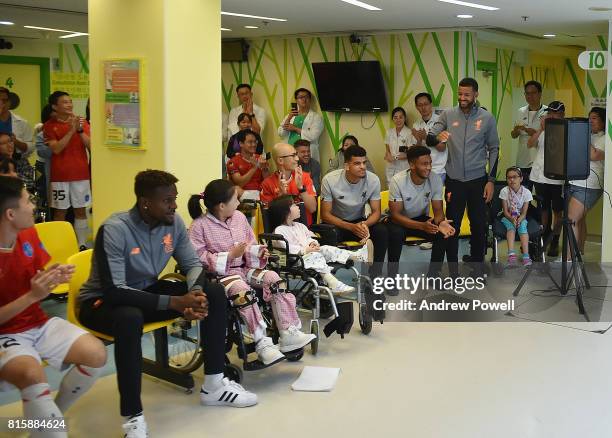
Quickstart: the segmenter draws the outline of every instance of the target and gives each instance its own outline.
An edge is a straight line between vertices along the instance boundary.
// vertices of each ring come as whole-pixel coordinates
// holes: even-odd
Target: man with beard
[[[207,280],[200,261],[189,239],[183,220],[176,214],[177,178],[167,172],[147,169],[136,176],[135,184],[136,204],[131,210],[114,214],[102,224],[97,233],[90,277],[80,290],[80,321],[87,327],[114,337],[115,358],[122,416],[126,419],[123,428],[128,438],[145,437],[147,429],[140,397],[142,364],[141,336],[144,324],[183,316],[189,320],[201,320],[200,328],[204,355],[205,381],[200,392],[201,404],[241,407],[251,406],[257,403],[257,397],[223,375],[227,318],[227,301],[223,287]],[[171,282],[157,279],[172,256],[187,275],[187,282]]]
[[[410,166],[409,170],[395,175],[391,181],[389,189],[389,207],[392,221],[388,224],[389,234],[389,277],[394,277],[398,272],[398,263],[406,236],[420,237],[433,242],[430,271],[437,272],[444,259],[445,249],[445,239],[454,234],[455,230],[445,217],[442,200],[442,181],[439,175],[432,171],[431,149],[419,145],[410,147],[407,153],[407,158]],[[430,202],[433,212],[433,217],[428,217]]]
[[[447,257],[451,275],[458,275],[458,232],[466,206],[470,222],[471,236],[470,240],[471,248],[470,261],[475,263],[472,275],[481,277],[484,258],[486,225],[486,203],[491,201],[494,191],[494,183],[497,169],[499,142],[495,119],[491,113],[484,110],[476,104],[478,93],[478,82],[472,78],[464,78],[458,84],[458,106],[443,112],[430,130],[426,140],[429,147],[435,146],[441,142],[447,144],[448,156],[446,166],[446,176],[445,193],[447,218],[457,225],[454,235],[447,241]]]

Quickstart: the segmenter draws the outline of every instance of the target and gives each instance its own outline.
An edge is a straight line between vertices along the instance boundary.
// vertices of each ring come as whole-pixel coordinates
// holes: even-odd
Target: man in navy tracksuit
[[[123,427],[128,438],[145,437],[147,433],[140,396],[142,364],[141,337],[144,324],[179,317],[201,320],[200,328],[204,355],[205,381],[200,392],[201,403],[205,405],[222,405],[240,407],[252,406],[257,403],[257,397],[223,375],[227,318],[227,301],[223,286],[207,281],[198,257],[190,241],[183,220],[175,214],[177,193],[175,184],[178,180],[171,173],[155,170],[139,172],[135,180],[136,205],[129,211],[114,214],[104,222],[97,233],[90,276],[80,292],[80,321],[87,327],[114,337],[117,377],[121,403],[121,414],[127,419]],[[172,256],[187,275],[187,283],[166,281],[157,279]]]
[[[434,146],[441,142],[446,143],[448,152],[446,167],[447,177],[445,183],[446,218],[453,221],[456,232],[447,242],[447,258],[451,274],[456,275],[458,271],[458,235],[466,204],[471,227],[471,252],[470,259],[474,263],[475,275],[481,276],[486,242],[486,203],[491,201],[494,191],[494,183],[497,170],[499,143],[495,117],[475,103],[478,95],[478,83],[473,78],[465,78],[460,81],[458,89],[458,99],[459,105],[442,113],[429,132],[426,141],[428,146]]]

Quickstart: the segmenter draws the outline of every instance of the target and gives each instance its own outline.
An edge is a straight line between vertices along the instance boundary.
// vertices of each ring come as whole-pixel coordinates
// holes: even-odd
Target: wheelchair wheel
[[[359,305],[359,322],[361,330],[364,335],[368,335],[372,329],[372,317],[368,311],[367,304],[363,303]]]
[[[243,379],[243,372],[241,368],[235,365],[230,363],[231,364],[226,364],[224,368],[224,374],[228,379],[232,380],[237,383],[240,383]]]
[[[202,366],[204,359],[202,350],[200,344],[200,335],[199,322],[194,323],[191,321],[181,320],[171,324],[168,328],[168,345],[169,365],[173,368],[181,371],[185,373],[190,373]]]
[[[317,320],[312,320],[310,326],[310,332],[316,336],[316,339],[313,340],[310,345],[311,347],[311,354],[316,355],[318,351],[319,337],[319,324]]]

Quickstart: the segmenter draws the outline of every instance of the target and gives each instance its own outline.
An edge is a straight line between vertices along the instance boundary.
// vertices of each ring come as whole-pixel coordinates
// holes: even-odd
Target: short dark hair
[[[236,136],[236,138],[240,144],[245,142],[248,135],[252,135],[256,140],[257,142],[257,134],[253,131],[252,130],[247,128],[247,129],[239,131]]]
[[[297,140],[296,140],[293,146],[296,148],[303,146],[308,147],[312,146],[311,145],[310,141],[309,141],[305,139],[299,139]]]
[[[605,109],[601,107],[592,107],[590,111],[589,112],[589,116],[591,113],[595,113],[600,119],[604,125],[605,127],[606,119],[606,109]]]
[[[237,124],[238,124],[244,120],[244,119],[248,118],[251,123],[252,119],[250,115],[251,114],[246,113],[240,113],[237,119]]]
[[[5,87],[0,87],[0,94],[4,93],[5,95],[6,93],[7,97],[10,97],[10,90]]]
[[[69,93],[68,93],[64,91],[55,91],[50,95],[48,99],[48,103],[51,105],[57,105],[57,103],[60,97],[65,96],[69,96]]]
[[[524,91],[526,91],[528,86],[534,86],[540,94],[541,92],[542,94],[542,85],[540,82],[533,80],[529,80],[531,81],[527,81],[524,85]]]
[[[462,79],[459,83],[459,87],[471,87],[476,93],[478,90],[478,83],[475,79],[470,77],[467,77]]]
[[[356,145],[359,145],[359,141],[358,140],[355,136],[351,135],[347,135],[343,137],[341,144],[341,146],[343,146],[345,141],[348,139],[352,140]]]
[[[429,103],[431,103],[433,102],[432,98],[430,94],[426,92],[423,92],[419,93],[415,96],[414,101],[415,105],[417,104],[419,99],[423,97],[425,97],[428,99]]]
[[[343,153],[345,162],[347,163],[350,162],[353,157],[365,157],[368,155],[367,154],[366,150],[362,147],[358,145],[350,145]]]
[[[405,119],[405,120],[404,124],[407,125],[408,121],[407,114],[403,107],[396,107],[392,110],[391,115],[391,119],[393,119],[393,118],[397,112],[401,112],[403,115]]]
[[[304,88],[298,88],[294,93],[294,99],[298,99],[297,98],[298,93],[303,92],[307,93],[312,100],[312,94],[308,89]]]
[[[4,175],[0,175],[0,218],[2,218],[7,209],[17,207],[19,200],[22,195],[22,191],[24,187],[24,183],[21,179]]]
[[[162,187],[169,187],[175,184],[179,181],[175,176],[167,172],[160,170],[147,169],[138,173],[135,178],[134,191],[137,198],[144,197],[150,197],[157,188]]]
[[[236,86],[236,93],[242,88],[248,88],[251,92],[252,88],[251,85],[246,83],[241,83]]]
[[[410,163],[416,160],[420,157],[424,155],[431,155],[431,149],[428,147],[419,145],[416,145],[409,147],[406,153],[407,159]]]
[[[9,166],[12,165],[14,170],[16,171],[17,167],[17,163],[16,162],[13,158],[8,157],[4,157],[0,159],[0,173],[4,174],[8,173],[10,169]]]

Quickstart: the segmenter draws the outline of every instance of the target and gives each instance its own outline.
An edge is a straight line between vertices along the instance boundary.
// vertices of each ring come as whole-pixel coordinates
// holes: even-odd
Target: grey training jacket
[[[494,181],[496,177],[499,148],[499,139],[496,126],[496,121],[492,114],[474,105],[469,114],[466,114],[457,106],[443,112],[429,131],[426,142],[428,146],[434,146],[439,143],[435,136],[446,130],[451,134],[447,143],[448,157],[446,165],[447,176],[455,180],[465,182],[480,178],[487,174],[489,181]],[[489,166],[489,172],[487,173],[486,166],[488,160]]]

